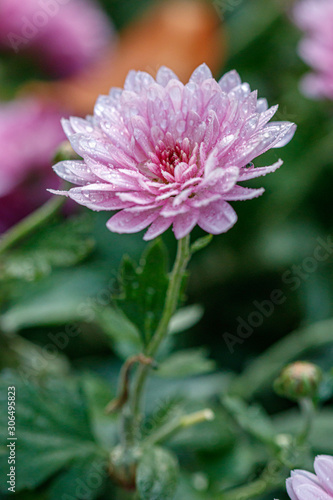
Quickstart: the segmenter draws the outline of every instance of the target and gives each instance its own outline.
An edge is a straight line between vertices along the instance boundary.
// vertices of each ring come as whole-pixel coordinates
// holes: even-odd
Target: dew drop
[[[185,131],[186,126],[186,122],[183,120],[179,120],[181,121],[178,121],[176,126],[177,132],[181,134],[182,133]]]

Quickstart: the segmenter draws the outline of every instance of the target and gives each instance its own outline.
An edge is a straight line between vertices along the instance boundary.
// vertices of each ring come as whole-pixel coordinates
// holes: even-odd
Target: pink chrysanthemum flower
[[[52,75],[63,77],[75,74],[87,68],[90,64],[99,59],[110,43],[114,38],[114,30],[108,18],[94,0],[69,0],[65,2],[56,0],[0,0],[0,45],[8,48],[16,52],[29,51],[38,57]]]
[[[227,201],[250,199],[261,195],[264,190],[241,187],[236,183],[272,172],[282,164],[280,160],[272,166],[256,168],[250,163],[254,158],[271,148],[284,146],[292,138],[296,126],[289,122],[268,122],[277,110],[277,106],[267,109],[266,99],[257,99],[257,92],[251,92],[248,83],[242,83],[236,71],[229,72],[217,83],[206,65],[201,65],[194,72],[188,84],[183,85],[172,71],[165,67],[160,68],[155,81],[148,73],[131,71],[126,80],[124,90],[114,87],[108,96],[101,96],[95,105],[94,116],[86,119],[73,118],[63,121],[64,129],[75,151],[82,157],[84,161],[64,161],[53,167],[59,176],[80,186],[57,194],[63,194],[94,210],[121,210],[106,223],[109,230],[120,233],[134,233],[150,226],[144,237],[146,241],[155,238],[172,225],[175,236],[179,239],[190,233],[196,224],[209,233],[216,234],[225,232],[233,226],[237,219],[236,213]]]
[[[26,98],[0,104],[0,234],[48,199],[45,192],[45,187],[51,183],[57,187],[57,181],[50,174],[50,167],[55,150],[65,137],[60,125],[61,112],[52,105],[43,102],[35,98]]]
[[[305,76],[302,82],[302,89],[306,95],[314,97],[322,97],[333,98],[333,4],[332,0],[301,0],[296,5],[294,9],[294,19],[299,28],[305,31],[306,35],[301,42],[299,46],[299,52],[302,58],[313,68],[315,72]]]
[[[288,495],[293,500],[333,500],[333,457],[325,455],[320,455],[315,458],[314,464],[315,474],[301,470],[292,471],[291,476],[286,482]]]
[[[0,103],[0,198],[8,194],[30,176],[34,175],[42,170],[46,171],[46,167],[50,165],[56,148],[65,138],[59,122],[62,113],[52,105],[47,104],[35,98],[24,98],[9,102]]]

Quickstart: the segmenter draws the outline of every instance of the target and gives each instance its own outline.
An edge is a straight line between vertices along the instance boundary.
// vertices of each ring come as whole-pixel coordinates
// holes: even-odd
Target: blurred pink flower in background
[[[110,46],[110,42],[114,39],[114,31],[108,18],[93,0],[0,0],[0,44],[16,52],[28,51],[34,55],[52,75],[61,77],[75,74],[83,70],[102,56],[104,51]]]
[[[60,119],[63,114],[54,106],[35,99],[21,99],[14,101],[0,104],[0,231],[4,230],[42,203],[47,199],[46,184],[56,180],[50,174],[50,165],[56,148],[65,137],[60,124]]]
[[[281,147],[290,141],[295,131],[295,124],[288,122],[269,122],[277,110],[277,105],[269,109],[265,99],[257,99],[257,92],[251,92],[249,84],[243,83],[236,71],[228,72],[218,83],[204,63],[194,71],[188,84],[183,85],[170,69],[163,67],[157,73],[156,81],[148,73],[132,71],[128,74],[124,89],[112,88],[108,96],[101,96],[96,103],[93,116],[86,119],[72,118],[63,122],[64,129],[75,151],[82,157],[84,161],[64,161],[54,167],[59,176],[80,186],[56,194],[63,194],[94,210],[121,210],[107,222],[109,230],[120,233],[134,233],[150,226],[144,237],[146,241],[155,238],[172,225],[177,240],[189,234],[196,224],[209,233],[220,234],[231,228],[238,219],[228,200],[247,200],[261,195],[264,189],[249,189],[238,185],[238,181],[245,181],[274,171],[281,165],[282,160],[268,167],[256,168],[249,162],[269,149]]]
[[[291,500],[333,500],[333,457],[325,455],[320,455],[315,458],[314,464],[315,474],[302,470],[296,470],[291,472],[291,477],[287,479],[287,491]]]
[[[299,46],[299,52],[302,58],[313,68],[314,72],[306,76],[302,82],[302,89],[305,94],[309,96],[319,98],[324,97],[333,99],[333,0],[301,0],[295,5],[294,12],[294,19],[299,28],[303,30],[306,34]]]

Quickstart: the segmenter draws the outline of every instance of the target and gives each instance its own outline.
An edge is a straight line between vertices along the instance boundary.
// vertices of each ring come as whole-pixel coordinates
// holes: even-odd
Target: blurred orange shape
[[[172,69],[183,82],[187,81],[193,70],[202,62],[206,62],[214,73],[223,65],[225,51],[225,41],[223,27],[216,11],[212,5],[205,1],[195,0],[166,0],[161,3],[155,4],[140,18],[129,24],[125,30],[121,33],[116,51],[112,50],[105,58],[87,72],[73,78],[51,83],[33,83],[28,89],[46,98],[56,100],[60,106],[82,116],[91,113],[98,94],[108,94],[110,87],[122,87],[128,71],[132,69],[146,71],[154,76],[160,66],[165,65]]]

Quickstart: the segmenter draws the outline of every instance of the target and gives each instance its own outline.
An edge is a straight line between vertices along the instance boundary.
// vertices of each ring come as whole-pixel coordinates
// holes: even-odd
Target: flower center
[[[196,144],[191,148],[189,139],[185,138],[183,141],[178,140],[172,144],[170,140],[165,142],[159,141],[155,148],[154,152],[149,153],[149,159],[146,166],[154,176],[158,182],[168,183],[181,182],[185,179],[184,174],[191,177],[196,175],[198,171],[198,145]]]
[[[179,163],[183,162],[188,164],[189,160],[189,156],[188,152],[187,152],[182,149],[180,144],[176,144],[174,148],[164,148],[164,143],[162,148],[159,144],[155,149],[157,157],[158,157],[161,169],[166,171],[172,174],[174,173],[174,169]]]

